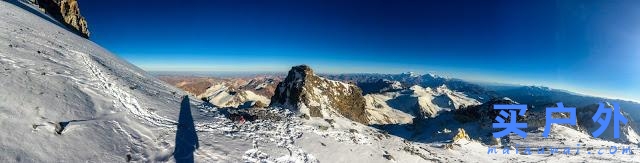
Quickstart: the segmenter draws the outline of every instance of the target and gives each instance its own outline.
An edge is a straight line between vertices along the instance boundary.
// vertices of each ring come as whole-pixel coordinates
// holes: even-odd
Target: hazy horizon
[[[599,93],[589,92],[581,90],[574,88],[565,88],[557,86],[541,84],[539,83],[514,83],[495,81],[489,81],[473,79],[461,77],[457,77],[440,74],[436,72],[430,72],[424,73],[412,71],[400,72],[385,73],[373,72],[329,72],[317,71],[315,68],[311,67],[315,73],[322,75],[356,74],[389,74],[414,73],[421,75],[428,74],[432,74],[443,77],[448,78],[453,78],[462,80],[470,82],[477,84],[495,84],[500,85],[523,86],[540,86],[547,87],[553,89],[563,90],[582,95],[614,99],[629,101],[640,103],[640,100],[635,99],[631,99],[620,97],[610,96]],[[186,76],[209,77],[229,78],[244,77],[251,77],[265,75],[279,75],[286,76],[289,69],[285,71],[208,71],[204,70],[200,71],[146,71],[153,75],[158,76]]]

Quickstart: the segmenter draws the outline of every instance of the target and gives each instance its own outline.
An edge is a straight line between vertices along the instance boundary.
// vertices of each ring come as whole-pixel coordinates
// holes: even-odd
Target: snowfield
[[[215,84],[206,90],[200,97],[199,95],[200,99],[204,98],[208,99],[208,101],[216,106],[221,107],[230,107],[237,108],[243,105],[248,102],[255,102],[259,101],[264,104],[270,103],[270,99],[261,95],[259,95],[251,91],[243,90],[233,91],[227,86],[223,84]]]
[[[181,91],[152,77],[142,70],[119,58],[97,45],[62,28],[52,19],[30,4],[16,1],[7,2],[1,1],[0,6],[0,71],[1,76],[0,115],[2,119],[0,127],[9,133],[0,135],[0,161],[5,162],[82,162],[90,160],[101,162],[107,162],[168,160],[172,154],[160,152],[170,149],[175,126]]]
[[[400,134],[394,135],[373,127],[354,122],[338,115],[321,118],[304,118],[289,110],[278,108],[257,109],[264,116],[253,121],[234,121],[221,114],[221,108],[214,107],[209,103],[196,100],[187,100],[181,105],[182,98],[186,93],[155,78],[96,44],[70,32],[31,4],[16,0],[0,1],[0,131],[0,162],[175,162],[174,153],[191,155],[191,152],[175,151],[176,147],[198,148],[192,154],[195,162],[375,162],[598,162],[606,161],[619,162],[637,162],[636,154],[573,155],[551,154],[530,155],[512,154],[487,154],[488,145],[473,139],[452,140],[457,133],[456,128],[473,128],[444,119],[426,127],[420,135]],[[391,127],[401,131],[408,129],[401,125],[419,115],[405,110],[392,108],[387,102],[401,96],[406,96],[424,109],[428,106],[433,111],[434,118],[438,112],[480,103],[460,93],[451,91],[445,87],[429,88],[414,87],[409,95],[402,95],[392,92],[387,94],[366,96],[368,111],[381,124],[391,123]],[[625,144],[590,138],[587,134],[562,126],[554,126],[551,138],[538,141],[540,133],[531,132],[531,138],[521,141],[516,137],[510,138],[516,143],[542,143],[541,145],[573,146],[580,142],[593,147],[629,145],[633,151],[638,150],[638,144]],[[223,86],[216,86],[206,91],[220,96],[214,96],[214,102],[225,103],[229,96],[221,93]],[[176,141],[176,134],[191,127],[197,135],[180,136]],[[248,98],[256,100],[270,100],[250,93]],[[445,140],[437,140],[428,135],[447,136]],[[511,148],[511,144],[503,144],[505,148]],[[182,122],[192,120],[194,124]]]
[[[434,89],[429,87],[425,88],[415,85],[406,90],[401,90],[393,92],[389,92],[372,94],[368,94],[364,96],[366,103],[367,112],[371,121],[370,124],[405,124],[412,123],[414,118],[418,117],[423,118],[432,118],[438,116],[439,113],[458,109],[465,106],[480,105],[481,103],[474,99],[469,97],[463,93],[450,90],[445,84]]]

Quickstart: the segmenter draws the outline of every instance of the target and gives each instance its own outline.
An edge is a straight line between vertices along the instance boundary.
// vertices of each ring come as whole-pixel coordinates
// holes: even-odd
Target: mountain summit
[[[313,117],[331,117],[335,115],[340,115],[357,122],[365,124],[369,121],[365,113],[365,100],[362,94],[362,90],[355,85],[337,81],[331,80],[315,75],[313,71],[309,66],[302,65],[292,67],[284,81],[279,83],[271,100],[271,106],[282,106],[297,109],[303,114]]]

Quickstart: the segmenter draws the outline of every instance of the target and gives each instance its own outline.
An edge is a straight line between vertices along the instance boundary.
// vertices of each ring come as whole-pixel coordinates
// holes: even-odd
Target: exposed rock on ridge
[[[80,14],[80,10],[78,6],[77,0],[33,0],[36,4],[48,14],[62,23],[79,35],[85,38],[89,38],[90,34],[87,23],[86,19]]]
[[[369,120],[366,115],[365,110],[365,100],[362,94],[362,90],[355,85],[331,80],[316,76],[311,68],[305,65],[292,67],[283,83],[279,83],[271,100],[271,106],[283,106],[289,108],[298,109],[303,114],[307,114],[312,117],[329,117],[337,113],[338,114],[354,121],[367,124]]]

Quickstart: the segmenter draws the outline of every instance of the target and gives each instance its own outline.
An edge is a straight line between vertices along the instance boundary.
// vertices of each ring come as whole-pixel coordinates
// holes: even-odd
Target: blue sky
[[[433,72],[437,74],[471,80],[542,85],[602,96],[615,97],[640,101],[640,80],[637,76],[640,72],[640,1],[546,1],[540,0],[532,1],[443,1],[439,2],[417,1],[388,1],[366,0],[359,1],[327,0],[293,0],[289,1],[245,0],[160,0],[106,1],[79,0],[82,14],[87,18],[92,34],[90,39],[145,70],[154,71],[287,71],[292,65],[307,64],[319,72],[332,73],[371,72],[384,73],[395,73],[413,71],[422,73]]]

